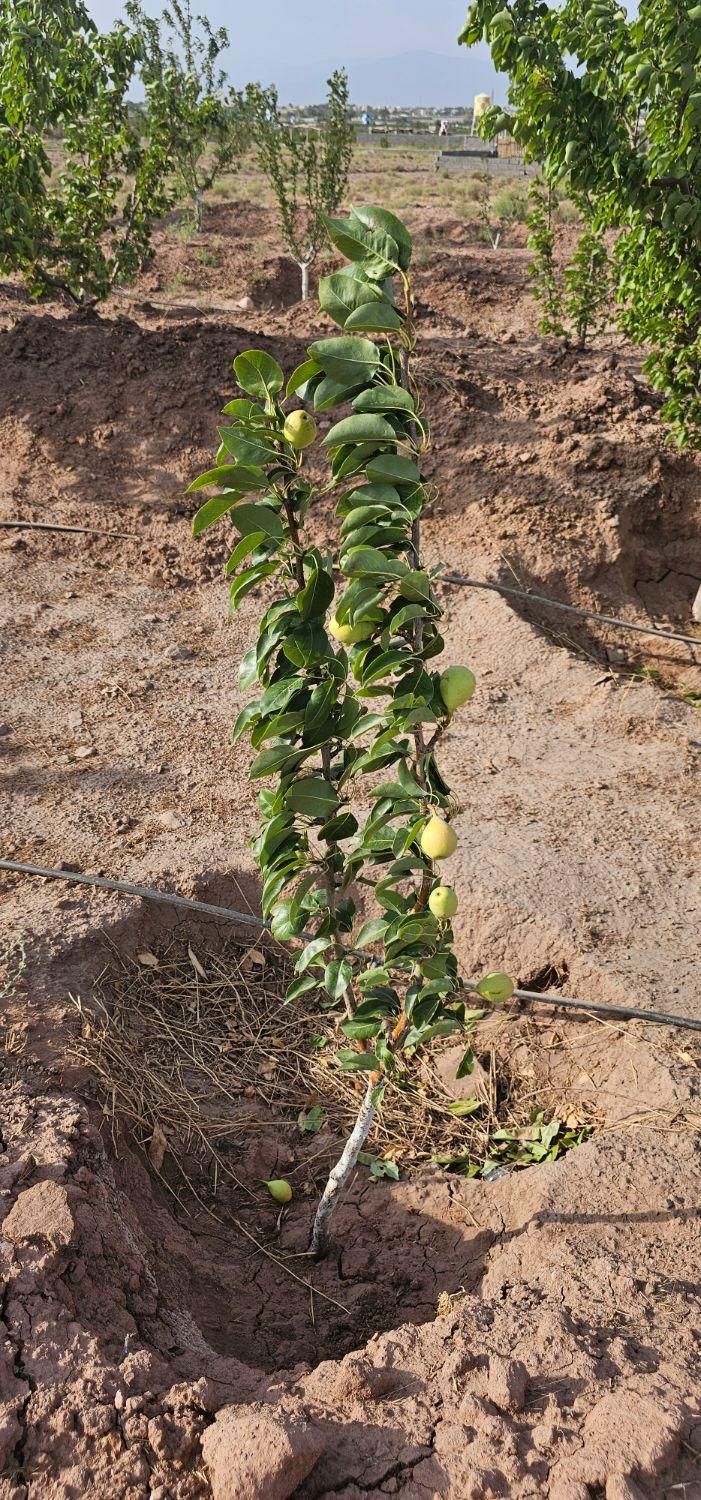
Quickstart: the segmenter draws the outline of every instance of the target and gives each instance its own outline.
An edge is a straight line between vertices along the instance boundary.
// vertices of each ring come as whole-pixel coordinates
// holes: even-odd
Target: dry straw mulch
[[[289,1127],[317,1105],[323,1112],[323,1128],[343,1141],[353,1124],[364,1085],[356,1074],[340,1072],[332,1060],[337,1037],[332,1016],[315,997],[282,1004],[290,974],[287,959],[266,937],[251,946],[232,944],[217,957],[174,945],[163,954],[141,953],[134,962],[119,956],[103,973],[88,1004],[72,996],[81,1019],[80,1035],[71,1052],[98,1075],[106,1113],[115,1121],[125,1119],[158,1172],[166,1155],[186,1175],[182,1157],[206,1164],[216,1185],[221,1173],[234,1179],[237,1150],[273,1121]],[[441,1044],[410,1074],[402,1087],[389,1089],[368,1148],[378,1157],[396,1161],[402,1169],[424,1165],[437,1157],[484,1156],[489,1129],[511,1117],[512,1090],[498,1098],[493,1039],[486,1053],[487,1071],[481,1073],[482,1101],[477,1116],[455,1117],[455,1098],[435,1068]],[[270,1114],[267,1125],[261,1120],[261,1102]]]

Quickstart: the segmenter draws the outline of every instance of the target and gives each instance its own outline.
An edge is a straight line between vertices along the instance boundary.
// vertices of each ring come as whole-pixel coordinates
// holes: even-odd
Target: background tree
[[[346,190],[352,154],[354,134],[348,111],[348,85],[345,70],[336,70],[328,81],[328,96],[323,118],[318,129],[305,130],[289,126],[280,114],[276,89],[249,85],[245,92],[245,106],[261,166],[269,181],[277,204],[281,234],[285,247],[301,270],[301,299],[308,298],[309,270],[327,236],[323,216],[336,212]]]
[[[169,123],[173,159],[185,194],[191,199],[196,232],[203,230],[205,195],[240,156],[246,145],[246,128],[240,111],[225,96],[227,73],[219,65],[220,54],[230,45],[226,27],[214,30],[206,16],[192,13],[190,0],[174,0],[163,10],[160,20],[148,16],[139,0],[127,0],[126,12],[141,37],[145,55],[141,70],[149,111],[155,111]]]
[[[116,283],[134,275],[148,251],[154,218],[165,211],[170,200],[165,186],[169,159],[166,135],[157,117],[147,122],[144,133],[131,120],[126,95],[141,56],[140,41],[121,25],[104,35],[97,32],[83,5],[72,0],[0,0],[0,169],[4,198],[0,212],[0,267],[6,271],[21,271],[33,293],[59,289],[82,307],[104,298]],[[61,157],[54,175],[44,142],[49,131],[59,132]]]
[[[529,211],[527,221],[528,234],[527,245],[534,255],[529,267],[529,275],[532,293],[541,306],[540,332],[564,337],[566,332],[562,320],[562,287],[555,259],[555,229],[553,217],[553,189],[541,176],[535,176],[529,187]]]
[[[666,394],[663,414],[679,444],[701,445],[701,35],[701,5],[684,0],[642,0],[634,18],[615,0],[567,0],[557,8],[534,0],[474,0],[460,39],[469,46],[487,38],[496,67],[509,75],[511,116],[490,110],[480,125],[487,135],[508,126],[530,159],[542,160],[547,180],[554,183],[569,174],[575,192],[589,204],[593,230],[618,230],[613,262],[620,324],[633,340],[652,348],[644,366],[651,383]]]
[[[456,849],[452,797],[436,759],[436,743],[454,711],[471,698],[476,682],[468,667],[435,668],[443,648],[440,605],[421,559],[420,517],[427,494],[421,469],[430,434],[411,365],[416,339],[409,269],[413,243],[404,225],[385,209],[366,207],[325,226],[348,265],[320,283],[320,304],[343,333],[311,344],[307,359],[285,383],[283,370],[269,354],[255,350],[239,355],[233,365],[244,396],[228,403],[216,467],[197,478],[190,489],[217,488],[193,518],[196,535],[225,516],[238,535],[227,568],[234,608],[264,580],[276,580],[276,596],[261,620],[257,642],[244,654],[238,675],[242,689],[260,683],[263,693],[243,709],[234,728],[234,743],[247,733],[255,750],[251,778],[276,778],[258,797],[262,825],[253,845],[262,875],[262,910],[278,940],[305,939],[286,1000],[324,989],[326,1006],[337,1006],[340,1037],[337,1064],[366,1081],[355,1126],[330,1176],[317,1213],[310,1248],[324,1253],[333,1207],[355,1165],[386,1088],[400,1088],[418,1050],[434,1037],[469,1032],[484,1011],[478,1002],[506,1000],[514,990],[508,975],[488,974],[477,986],[477,1009],[459,976],[451,924],[459,899],[437,868]],[[285,410],[295,396],[321,410],[353,405],[325,436],[340,532],[337,552],[320,551],[306,529],[317,492],[304,473],[304,453],[316,438],[316,423],[305,409]],[[367,920],[358,919],[357,891],[371,903]],[[460,1076],[473,1066],[468,1047]]]
[[[534,253],[529,269],[532,292],[542,308],[540,323],[541,332],[562,337],[581,351],[586,347],[588,339],[602,328],[606,321],[612,293],[609,258],[602,236],[589,226],[580,234],[576,250],[565,268],[558,267],[555,256],[555,226],[553,214],[553,189],[541,177],[535,177],[529,189],[528,246]]]

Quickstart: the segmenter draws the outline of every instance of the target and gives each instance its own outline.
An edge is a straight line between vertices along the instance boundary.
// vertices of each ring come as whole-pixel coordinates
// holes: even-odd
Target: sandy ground
[[[99,1082],[71,1055],[81,1028],[70,995],[90,1006],[97,976],[123,956],[190,943],[203,958],[221,951],[222,929],[120,897],[6,875],[2,883],[5,939],[25,935],[27,971],[3,1003],[2,1248],[5,1276],[0,1402],[0,1500],[136,1497],[433,1497],[546,1496],[553,1500],[697,1500],[701,1493],[698,1332],[697,1083],[700,1052],[693,1034],[539,1014],[510,1022],[510,1055],[543,1096],[597,1123],[594,1138],[562,1160],[485,1185],[429,1169],[391,1184],[359,1174],[338,1223],[338,1253],[311,1273],[318,1295],[292,1280],[314,1200],[302,1194],[279,1226],[258,1188],[259,1177],[300,1170],[316,1183],[320,1166],[294,1124],[261,1107],[258,1137],[234,1159],[247,1193],[229,1184],[211,1213],[173,1199],[121,1122],[104,1117]],[[231,753],[228,731],[239,706],[235,665],[252,638],[261,596],[228,620],[220,538],[192,541],[184,485],[209,459],[219,407],[233,394],[232,357],[260,344],[290,367],[325,326],[313,303],[302,307],[267,210],[236,203],[214,207],[199,251],[164,229],[144,282],[86,323],[51,305],[35,310],[11,287],[0,302],[1,516],[89,526],[114,536],[0,530],[5,695],[1,718],[3,856],[122,877],[256,911],[257,885],[247,842],[256,821],[244,746]],[[465,972],[503,966],[527,985],[698,1016],[700,671],[692,650],[569,620],[444,584],[448,651],[475,668],[480,691],[446,738],[443,760],[461,807],[451,879],[462,891],[458,946]],[[425,556],[470,576],[536,587],[562,600],[687,632],[701,573],[698,459],[669,450],[634,354],[612,333],[578,356],[538,337],[523,248],[487,251],[464,219],[432,206],[409,215],[418,241],[423,374],[435,436],[431,473],[439,492],[424,525]],[[314,517],[319,540],[331,536],[331,507]]]

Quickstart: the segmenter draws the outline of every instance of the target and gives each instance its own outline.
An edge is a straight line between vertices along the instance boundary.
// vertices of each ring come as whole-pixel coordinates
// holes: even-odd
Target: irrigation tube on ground
[[[269,924],[255,915],[146,887],[77,872],[40,867],[25,863],[0,859],[0,868],[10,872],[66,881],[123,893],[142,899],[171,904],[226,920],[234,921],[269,931]],[[701,1031],[701,1019],[687,1018],[673,1014],[618,1005],[613,1003],[590,1001],[563,996],[555,992],[540,992],[516,988],[513,995],[516,999],[532,1003],[593,1012],[599,1014]],[[312,934],[302,933],[301,937],[310,938]]]
[[[461,575],[452,573],[442,573],[437,580],[455,585],[493,591],[529,602],[534,603],[630,631],[701,648],[701,635],[694,637],[644,626],[570,605],[539,594],[492,582],[467,578]]]

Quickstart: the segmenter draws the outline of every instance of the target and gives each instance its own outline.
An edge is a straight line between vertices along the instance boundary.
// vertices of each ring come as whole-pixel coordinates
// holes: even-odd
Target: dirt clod
[[[66,1188],[51,1180],[45,1180],[37,1183],[21,1192],[3,1223],[2,1230],[5,1237],[17,1246],[27,1241],[44,1241],[54,1247],[70,1244],[74,1229],[74,1219],[71,1212]]]
[[[487,1391],[490,1400],[500,1409],[511,1412],[518,1412],[523,1408],[528,1382],[528,1371],[520,1360],[506,1359],[498,1355],[491,1355],[489,1361]]]
[[[213,1500],[287,1500],[311,1471],[324,1449],[324,1441],[320,1433],[299,1417],[276,1418],[264,1405],[245,1407],[227,1407],[218,1413],[215,1423],[205,1433],[202,1444],[203,1456],[210,1476]]]

